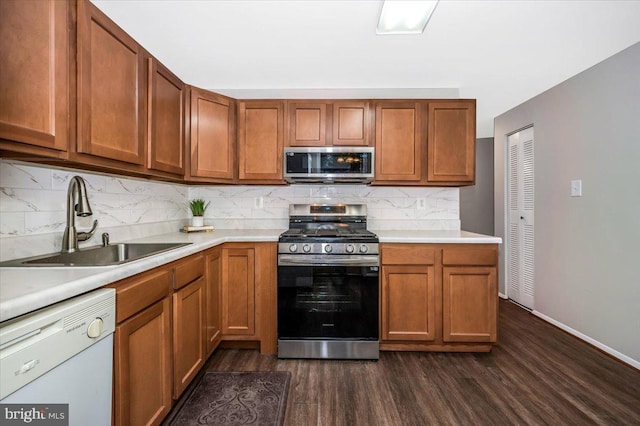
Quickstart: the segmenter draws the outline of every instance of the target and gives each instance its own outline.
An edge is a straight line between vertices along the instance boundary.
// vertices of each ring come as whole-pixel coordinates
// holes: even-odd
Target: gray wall
[[[534,125],[535,151],[535,287],[534,310],[630,358],[635,366],[640,364],[640,176],[640,42],[496,118],[495,125],[495,232],[505,238],[505,143],[507,135],[530,124]],[[583,197],[570,197],[570,183],[571,179],[583,179]],[[500,291],[504,292],[505,264],[501,253]]]
[[[463,230],[490,235],[494,235],[494,165],[493,138],[481,138],[476,140],[476,182],[475,186],[460,187],[460,213],[461,227]]]

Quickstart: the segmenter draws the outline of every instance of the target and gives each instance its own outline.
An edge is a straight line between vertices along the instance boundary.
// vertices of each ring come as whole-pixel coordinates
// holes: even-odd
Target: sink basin
[[[192,243],[122,243],[103,246],[92,247],[69,253],[57,253],[9,261],[0,263],[0,267],[51,267],[56,266],[75,267],[85,267],[108,266],[122,264],[187,245]]]

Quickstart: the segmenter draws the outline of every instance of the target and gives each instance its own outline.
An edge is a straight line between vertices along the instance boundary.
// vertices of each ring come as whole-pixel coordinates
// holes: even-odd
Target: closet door
[[[533,126],[509,136],[507,141],[508,149],[508,201],[509,217],[507,235],[508,244],[507,251],[507,285],[509,298],[526,307],[533,309],[534,305],[534,137]]]

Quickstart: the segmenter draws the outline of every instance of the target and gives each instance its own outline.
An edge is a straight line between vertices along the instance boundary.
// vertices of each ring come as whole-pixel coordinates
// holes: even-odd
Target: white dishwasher
[[[0,402],[3,407],[0,420],[8,420],[4,417],[36,416],[47,415],[57,419],[66,415],[65,424],[83,426],[87,425],[106,426],[111,425],[113,338],[115,327],[115,289],[101,289],[56,304],[0,324]],[[48,411],[47,404],[57,407]],[[64,404],[68,404],[68,413],[64,411]]]

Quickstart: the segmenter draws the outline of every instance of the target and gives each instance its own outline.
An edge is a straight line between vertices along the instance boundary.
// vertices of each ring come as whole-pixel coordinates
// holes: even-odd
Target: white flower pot
[[[191,222],[191,226],[196,227],[200,227],[204,226],[204,217],[202,216],[193,216]]]

